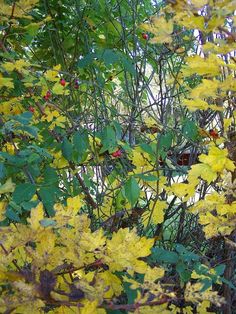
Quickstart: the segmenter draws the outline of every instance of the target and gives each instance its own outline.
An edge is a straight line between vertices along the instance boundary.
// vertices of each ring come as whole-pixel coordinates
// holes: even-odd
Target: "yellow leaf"
[[[11,71],[16,70],[20,72],[26,67],[30,65],[28,62],[22,59],[20,59],[14,62],[5,62],[3,65],[3,67],[9,72],[13,72]]]
[[[71,211],[71,214],[73,211],[73,215],[77,214],[79,210],[83,205],[83,202],[80,195],[78,195],[72,198],[70,196],[67,200],[67,205],[68,209],[72,210]]]
[[[6,62],[2,64],[2,65],[6,71],[11,72],[15,69],[15,63],[11,62]]]
[[[8,203],[5,201],[1,201],[0,204],[0,220],[3,220],[5,217],[5,211]]]
[[[46,108],[44,112],[45,114],[42,118],[43,121],[45,121],[45,120],[49,122],[50,122],[54,119],[52,118],[59,117],[60,114],[59,113],[57,110],[53,110],[53,111],[48,108]]]
[[[203,110],[207,110],[209,106],[207,102],[203,100],[199,99],[194,99],[188,100],[190,99],[184,99],[183,101],[183,105],[187,107],[190,111]]]
[[[144,23],[140,25],[140,28],[153,34],[154,34],[154,37],[150,39],[151,44],[152,43],[171,43],[172,39],[171,35],[173,31],[173,21],[171,20],[167,21],[164,16],[155,16],[151,17],[151,23],[147,24],[148,23]]]
[[[154,268],[148,267],[145,273],[144,280],[144,282],[154,282],[154,281],[163,277],[165,273],[165,270],[163,268],[159,267],[152,267]]]
[[[0,186],[0,194],[4,194],[6,193],[13,192],[15,190],[15,186],[16,184],[12,182],[12,178],[9,178],[4,184]]]
[[[56,82],[53,87],[52,90],[53,93],[57,95],[67,95],[69,94],[69,90],[65,89],[64,85],[63,87],[59,82]]]
[[[208,4],[209,0],[191,0],[191,4],[195,7],[197,8],[201,8],[206,5]]]
[[[159,224],[163,222],[164,220],[164,208],[165,210],[168,206],[166,202],[164,201],[158,200],[156,201],[151,201],[150,203],[150,207],[152,211],[153,209],[152,220],[154,224]]]
[[[14,79],[10,78],[2,77],[1,73],[0,75],[0,88],[3,87],[14,88],[14,85],[12,81]]]
[[[30,224],[32,229],[36,231],[38,229],[41,227],[40,222],[44,217],[44,211],[42,202],[40,202],[36,207],[31,210],[31,213],[30,218],[27,219],[27,220]]]
[[[144,237],[140,238],[136,233],[135,229],[129,231],[128,227],[124,229],[119,229],[118,233],[113,233],[113,236],[111,240],[107,240],[107,255],[103,258],[108,262],[110,271],[121,271],[125,269],[131,274],[135,271],[139,273],[145,273],[147,268],[147,264],[138,258],[148,256],[151,252],[151,248],[154,243],[154,239],[148,239]]]
[[[204,17],[202,16],[195,16],[191,13],[184,10],[182,12],[178,12],[174,18],[174,21],[178,24],[188,29],[198,29],[204,31],[205,27],[204,21]]]
[[[196,186],[198,182],[194,181],[190,183],[174,183],[170,186],[172,187],[168,187],[167,190],[173,193],[178,197],[181,198],[183,197],[183,200],[186,201],[191,197],[193,197],[195,194],[195,186]]]
[[[227,158],[228,154],[228,153],[227,149],[221,149],[215,146],[211,146],[209,150],[209,151],[208,155],[203,154],[199,156],[199,160],[203,163],[209,165],[214,172],[217,172],[222,173],[224,169],[231,170],[229,171],[234,171],[235,167],[233,161]]]
[[[78,313],[81,314],[98,314],[97,308],[98,304],[98,302],[96,301],[92,301],[92,302],[88,300],[87,300],[85,301],[84,302],[84,306],[81,308],[80,308]]]
[[[209,300],[204,300],[199,304],[197,306],[197,313],[200,314],[215,314],[215,312],[209,311],[206,309],[208,308],[212,305],[211,304]]]
[[[200,177],[208,182],[208,184],[209,184],[214,181],[217,177],[217,173],[214,171],[212,169],[208,164],[197,164],[192,166],[190,172],[189,170],[188,177],[189,181],[192,181]]]
[[[216,81],[203,79],[201,84],[194,88],[191,92],[191,98],[196,99],[194,98],[199,98],[201,99],[210,97],[215,98],[217,97],[217,90],[219,86],[219,81]]]
[[[209,55],[209,57],[208,58],[204,58],[200,56],[196,55],[195,56],[191,56],[186,59],[188,65],[184,68],[183,74],[185,75],[189,75],[196,74],[212,77],[220,73],[220,66],[223,65],[221,60],[214,55]]]
[[[111,298],[114,296],[119,296],[123,290],[121,281],[117,276],[113,274],[109,271],[105,271],[98,274],[98,278],[100,279],[100,278],[104,280],[105,287],[105,291],[104,298]]]
[[[59,79],[58,75],[61,68],[61,67],[62,66],[58,65],[54,67],[53,66],[53,70],[50,70],[46,71],[44,75],[47,80],[53,82],[58,82],[59,80]]]

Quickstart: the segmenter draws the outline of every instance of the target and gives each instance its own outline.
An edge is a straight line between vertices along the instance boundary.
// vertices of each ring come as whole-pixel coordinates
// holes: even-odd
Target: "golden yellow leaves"
[[[53,151],[51,152],[50,152],[54,158],[53,163],[52,161],[52,165],[56,168],[60,168],[58,169],[68,167],[68,161],[62,156],[62,152],[60,151]]]
[[[235,223],[236,223],[235,219],[236,211],[236,202],[228,203],[224,194],[219,194],[215,192],[207,196],[204,200],[199,201],[191,208],[191,212],[198,213],[199,215],[199,223],[205,227],[203,229],[207,238],[210,238],[214,236],[221,235],[227,235],[231,233],[234,229]]]
[[[116,233],[114,233],[112,239],[107,241],[107,256],[103,257],[108,264],[111,271],[120,271],[126,269],[128,273],[132,274],[135,272],[141,273],[145,273],[147,267],[146,263],[137,258],[142,257],[148,256],[151,252],[150,250],[154,243],[154,239],[147,239],[143,236],[142,238],[138,237],[134,229],[130,231],[126,228],[127,229],[121,229]]]
[[[208,301],[212,302],[213,301],[217,306],[221,306],[224,302],[224,298],[220,297],[216,291],[212,291],[211,288],[202,291],[203,285],[202,283],[196,283],[192,284],[189,282],[188,284],[187,282],[185,293],[185,299],[190,302],[196,302],[204,300],[204,301]],[[204,304],[207,306],[209,305],[209,302],[208,302]]]
[[[185,106],[191,111],[201,110],[205,110],[209,109],[217,111],[223,111],[224,109],[225,108],[215,105],[211,105],[209,104],[205,101],[199,98],[193,98],[195,99],[184,99],[182,103]],[[198,95],[198,97],[201,95],[201,91],[200,93],[199,90],[201,87],[199,87],[199,89],[193,90],[193,92],[191,96],[194,97],[193,95],[194,93]],[[203,88],[205,91],[205,87],[203,84]]]
[[[150,22],[151,23],[144,23],[140,25],[140,28],[145,31],[152,33],[154,37],[150,39],[150,42],[154,44],[159,43],[159,44],[164,43],[171,43],[172,41],[172,37],[171,37],[173,30],[173,24],[172,20],[167,21],[165,17],[163,15],[159,16],[155,16],[151,17]]]
[[[184,99],[182,104],[187,107],[190,111],[203,110],[207,110],[209,107],[208,103],[206,101],[199,99]]]
[[[145,273],[144,280],[144,282],[153,282],[163,277],[165,273],[165,270],[163,268],[157,267],[153,267],[155,268],[148,267]]]
[[[188,177],[189,181],[193,182],[196,179],[201,177],[202,179],[207,181],[208,183],[209,184],[214,181],[217,177],[217,173],[207,164],[197,164],[192,166],[188,174]]]
[[[72,197],[74,198],[70,197],[67,200],[67,206],[69,210],[70,208],[71,214],[73,213],[72,217],[73,215],[74,217],[74,213],[78,213],[78,210],[83,206],[84,202],[83,203],[82,198],[80,195],[76,195],[78,196]]]
[[[8,202],[4,201],[1,201],[0,204],[0,221],[4,219],[5,217],[5,212]]]
[[[209,150],[209,151],[208,155],[203,154],[199,156],[199,160],[204,164],[206,164],[210,166],[213,172],[222,173],[224,169],[231,170],[229,171],[234,171],[235,167],[233,161],[227,158],[228,154],[228,153],[227,149],[221,149],[215,146],[211,146]]]
[[[2,64],[3,67],[6,71],[11,72],[15,70],[21,72],[26,68],[24,67],[28,67],[30,66],[29,62],[26,61],[22,59],[20,59],[13,62],[6,62]]]
[[[177,13],[174,18],[174,21],[178,24],[188,29],[199,29],[203,31],[205,27],[204,21],[204,17],[199,15],[195,15],[191,12],[184,9],[183,11]]]
[[[195,8],[199,8],[197,9],[201,8],[209,3],[209,0],[192,0],[190,1],[191,5],[193,5]]]
[[[51,110],[51,108],[47,107],[44,112],[44,116],[40,119],[42,119],[42,121],[46,121],[51,123],[49,127],[49,129],[54,129],[56,125],[62,128],[65,128],[66,117],[61,113],[57,110]]]
[[[13,79],[11,78],[3,77],[0,73],[0,89],[1,87],[14,88]]]
[[[70,91],[69,93],[69,90],[66,90],[65,87],[60,84],[60,82],[56,82],[53,87],[52,90],[53,93],[57,95],[69,95]]]
[[[187,201],[188,200],[195,195],[195,189],[198,182],[194,181],[189,183],[174,183],[170,186],[172,187],[167,187],[167,191],[170,192],[171,192],[179,198],[183,198],[183,201]]]
[[[164,211],[168,206],[168,205],[165,201],[157,200],[151,200],[149,203],[149,207],[151,212],[149,216],[150,217],[147,217],[147,213],[145,211],[143,215],[142,214],[142,219],[144,227],[146,227],[149,221],[155,224],[159,224],[163,222],[164,220]]]
[[[58,82],[59,80],[59,79],[58,75],[61,68],[61,65],[56,65],[58,66],[54,66],[52,70],[47,70],[44,75],[44,76],[48,81],[53,82]]]
[[[215,98],[217,97],[217,90],[219,87],[219,81],[213,80],[207,80],[203,79],[201,84],[200,84],[195,88],[191,91],[190,97],[194,99],[195,98],[199,98],[201,99],[210,97]]]
[[[117,276],[113,274],[109,271],[104,271],[106,272],[101,272],[99,275],[99,279],[104,281],[104,285],[107,291],[105,292],[104,297],[109,298],[110,298],[115,295],[115,296],[119,296],[123,290],[121,281]]]
[[[28,223],[29,221],[32,230],[36,231],[41,228],[41,226],[40,221],[43,220],[44,216],[44,212],[43,205],[42,203],[39,203],[38,206],[31,210],[31,214],[29,219],[28,217]]]
[[[22,113],[24,110],[22,105],[21,104],[21,97],[14,97],[6,101],[1,102],[0,107],[0,113],[6,115],[16,115]],[[1,77],[0,79],[1,81]]]
[[[158,200],[156,201],[151,201],[150,203],[150,207],[151,207],[153,212],[152,213],[152,219],[154,224],[159,224],[163,222],[164,220],[164,209],[166,209],[168,205],[167,204],[165,201]]]
[[[19,18],[27,18],[31,19],[31,16],[27,15],[27,11],[31,10],[39,1],[40,0],[21,0],[14,3],[14,11],[13,8],[13,4],[11,5],[7,4],[6,1],[2,0],[0,2],[1,10],[0,15],[6,16],[6,18],[10,18],[12,14],[13,11],[14,15],[14,19]]]

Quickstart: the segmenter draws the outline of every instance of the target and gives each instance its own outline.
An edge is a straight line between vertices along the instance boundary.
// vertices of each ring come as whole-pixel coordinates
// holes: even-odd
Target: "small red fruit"
[[[45,96],[44,97],[45,100],[48,100],[51,96],[51,92],[49,91],[47,91]]]
[[[60,84],[63,86],[67,85],[66,84],[66,82],[64,78],[63,77],[60,81]]]
[[[210,136],[215,139],[218,139],[219,137],[219,135],[217,131],[213,129],[210,129],[209,132]]]
[[[142,38],[146,40],[150,39],[149,38],[148,34],[146,33],[142,33]]]
[[[28,110],[33,113],[34,113],[35,110],[31,105]]]
[[[116,158],[123,156],[122,155],[122,153],[120,149],[118,149],[118,150],[112,153],[111,155]]]

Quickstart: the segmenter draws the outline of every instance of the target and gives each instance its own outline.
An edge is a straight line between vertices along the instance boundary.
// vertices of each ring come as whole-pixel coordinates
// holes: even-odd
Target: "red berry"
[[[219,138],[218,132],[212,129],[210,129],[209,132],[210,136],[215,139]]]
[[[45,100],[48,100],[51,96],[51,92],[49,91],[47,91],[45,96],[44,97]]]
[[[31,106],[30,105],[29,110],[30,112],[34,113],[35,109]]]
[[[66,82],[64,78],[63,77],[60,81],[60,84],[63,86],[67,85],[66,84]]]
[[[122,153],[120,149],[118,149],[118,150],[112,153],[111,155],[116,158],[119,157],[123,156],[122,155]]]
[[[142,33],[142,38],[146,40],[150,39],[149,38],[148,34],[146,33]]]

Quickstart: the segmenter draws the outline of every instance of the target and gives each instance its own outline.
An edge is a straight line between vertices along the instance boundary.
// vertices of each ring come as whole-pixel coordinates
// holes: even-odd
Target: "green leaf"
[[[91,65],[94,59],[95,59],[96,55],[95,53],[91,53],[87,55],[83,58],[78,61],[78,67],[83,68],[84,68],[90,65],[90,63]]]
[[[131,59],[127,58],[126,54],[125,56],[124,54],[121,58],[121,63],[123,64],[124,70],[130,73],[130,74],[135,76],[136,74],[135,68],[133,63],[132,63]]]
[[[36,191],[36,189],[35,185],[28,183],[24,183],[16,186],[15,190],[13,193],[12,198],[15,203],[19,204],[24,201],[28,201],[32,198]]]
[[[49,216],[53,216],[55,212],[54,209],[53,209],[57,194],[58,189],[57,189],[54,187],[43,187],[39,190],[39,194],[45,207],[47,212]]]
[[[105,49],[102,55],[102,59],[103,59],[106,66],[110,66],[108,65],[115,63],[119,61],[119,57],[113,50],[109,49]]]
[[[191,276],[191,271],[186,270],[187,266],[186,264],[182,262],[178,262],[176,265],[176,270],[179,274],[181,281],[186,282],[190,280]]]
[[[203,286],[201,290],[200,291],[200,292],[204,292],[205,291],[211,287],[212,287],[212,280],[208,278],[205,278],[200,281],[203,283]]]
[[[100,153],[107,151],[110,153],[114,151],[114,150],[117,146],[116,135],[116,133],[113,127],[111,126],[106,126],[101,135],[101,142],[103,146],[102,147],[100,150]]]
[[[19,115],[17,115],[11,116],[11,119],[17,121],[22,124],[24,125],[28,125],[29,124],[31,119],[33,115],[31,112],[25,112]]]
[[[44,185],[46,186],[50,185],[54,185],[54,184],[58,185],[58,177],[57,173],[55,169],[49,166],[47,166],[44,171]]]
[[[128,181],[126,182],[124,186],[124,190],[125,196],[131,205],[132,206],[136,203],[139,197],[140,193],[140,188],[137,182],[134,177],[130,177]]]
[[[151,259],[153,259],[157,262],[162,262],[166,263],[175,264],[178,262],[179,258],[178,254],[174,252],[166,250],[162,248],[156,248],[158,247],[154,248],[153,247],[152,252]]]
[[[26,165],[27,165],[27,158],[23,158],[25,157],[19,155],[17,156],[11,155],[5,152],[0,152],[0,157],[2,157],[5,161],[5,163],[10,165],[18,167],[22,167]]]
[[[47,149],[40,147],[34,144],[30,145],[29,144],[28,148],[31,149],[40,155],[40,156],[44,158],[53,159],[53,157],[48,153]]]
[[[160,178],[156,176],[149,174],[151,175],[145,175],[141,173],[142,174],[135,174],[135,177],[139,178],[145,181],[153,181],[151,182],[155,181],[158,181],[159,179]]]
[[[137,291],[130,288],[130,285],[132,284],[125,282],[123,284],[125,292],[127,296],[128,302],[128,304],[133,304],[137,296]]]
[[[39,201],[31,201],[27,202],[22,202],[21,204],[22,208],[26,211],[30,211],[31,209],[36,207],[38,205]]]
[[[32,126],[24,125],[19,126],[15,127],[15,130],[19,130],[25,132],[34,137],[37,137],[38,135],[38,129],[36,127]]]
[[[175,248],[178,253],[179,253],[181,258],[182,258],[183,261],[188,262],[195,261],[199,261],[200,257],[192,252],[188,251],[182,244],[176,244]]]
[[[77,131],[73,136],[73,160],[78,163],[80,163],[84,161],[87,157],[88,153],[87,150],[89,146],[89,143],[88,134],[86,130],[82,130],[84,131]]]
[[[6,173],[6,169],[4,163],[0,162],[0,179],[3,179],[5,177]]]
[[[17,213],[9,206],[8,206],[5,214],[7,218],[8,218],[13,221],[20,222],[21,220],[18,214],[19,213]]]
[[[155,156],[155,152],[153,150],[152,146],[149,144],[145,143],[141,143],[140,146],[143,151],[147,153],[151,156],[153,156],[151,157]]]
[[[65,137],[62,143],[62,154],[64,158],[70,161],[72,159],[73,147],[69,140],[66,138]]]
[[[163,159],[164,158],[167,156],[167,152],[170,148],[172,144],[173,138],[173,132],[171,131],[168,132],[164,134],[161,134],[159,137],[159,147],[160,155]]]
[[[223,275],[226,265],[225,264],[221,264],[217,266],[214,268],[214,269],[216,273],[216,275],[220,276]]]
[[[192,121],[188,119],[186,119],[183,124],[182,131],[183,134],[185,138],[195,141],[198,136],[198,129],[195,123]]]
[[[236,286],[234,286],[232,282],[228,280],[223,277],[221,277],[221,281],[224,283],[225,283],[231,288],[235,290],[236,290]]]

